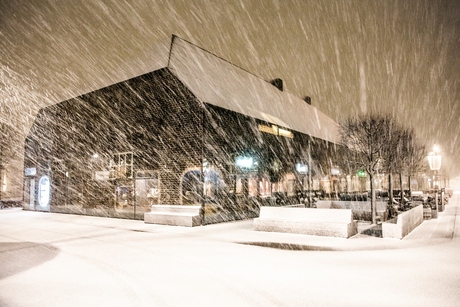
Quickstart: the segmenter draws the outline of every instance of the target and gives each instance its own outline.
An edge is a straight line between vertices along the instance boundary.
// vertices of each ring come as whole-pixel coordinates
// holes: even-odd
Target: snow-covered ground
[[[360,234],[349,239],[316,237],[303,235],[257,232],[253,230],[251,220],[189,228],[146,224],[140,221],[33,212],[10,209],[0,211],[0,306],[316,306],[458,306],[460,299],[460,242],[459,217],[460,195],[456,194],[437,219],[425,221],[403,240],[374,238]]]

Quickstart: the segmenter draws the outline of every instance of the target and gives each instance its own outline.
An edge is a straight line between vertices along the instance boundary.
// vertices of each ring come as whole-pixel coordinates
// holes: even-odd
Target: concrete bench
[[[327,209],[305,208],[269,207],[260,207],[260,217],[254,219],[254,229],[258,231],[279,232],[314,235],[317,236],[328,236],[349,238],[357,233],[357,225],[352,216],[352,211],[348,209],[339,209],[335,210]]]
[[[382,234],[384,238],[393,238],[402,239],[414,229],[423,222],[423,205],[420,205],[405,212],[401,213],[395,218],[382,223]]]
[[[151,205],[151,212],[144,213],[144,222],[148,223],[165,225],[182,226],[186,226],[191,227],[201,225],[200,206],[171,205]]]
[[[348,201],[326,200],[320,200],[316,202],[316,208],[327,209],[351,209],[353,213],[353,219],[358,220],[371,220],[372,216],[371,209],[371,201]],[[386,220],[388,217],[387,202],[377,201],[376,204],[376,215],[382,220]]]

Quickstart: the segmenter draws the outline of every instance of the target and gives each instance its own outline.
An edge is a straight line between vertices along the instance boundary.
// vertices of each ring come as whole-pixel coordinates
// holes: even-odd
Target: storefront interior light
[[[236,166],[243,168],[251,168],[254,164],[253,158],[251,157],[238,157],[236,160]]]

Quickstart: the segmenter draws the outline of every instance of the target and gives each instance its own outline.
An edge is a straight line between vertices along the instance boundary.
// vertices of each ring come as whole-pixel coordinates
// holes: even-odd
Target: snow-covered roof
[[[268,122],[283,127],[338,144],[338,124],[329,117],[303,100],[285,91],[281,91],[270,83],[224,60],[209,52],[178,37],[174,37],[171,48],[168,68],[203,102],[214,105]]]

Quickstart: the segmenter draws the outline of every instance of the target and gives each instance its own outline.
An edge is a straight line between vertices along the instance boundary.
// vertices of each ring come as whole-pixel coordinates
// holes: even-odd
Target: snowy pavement
[[[348,239],[277,233],[255,232],[251,220],[196,227],[192,228],[145,224],[141,221],[33,212],[12,209],[0,210],[0,306],[319,306],[458,306],[460,302],[460,241],[459,218],[460,195],[455,195],[438,218],[425,221],[403,240],[378,238],[360,234]]]

